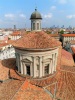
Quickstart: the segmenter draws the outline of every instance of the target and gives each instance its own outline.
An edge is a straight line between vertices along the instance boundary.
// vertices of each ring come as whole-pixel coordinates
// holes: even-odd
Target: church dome
[[[42,16],[41,15],[37,10],[36,8],[35,10],[31,15],[30,19],[42,19]]]
[[[55,40],[55,39],[51,37],[46,33],[41,31],[42,32],[31,32],[27,34],[21,38],[16,41],[13,46],[24,49],[43,49],[44,50],[45,49],[52,48],[60,46],[60,42]]]

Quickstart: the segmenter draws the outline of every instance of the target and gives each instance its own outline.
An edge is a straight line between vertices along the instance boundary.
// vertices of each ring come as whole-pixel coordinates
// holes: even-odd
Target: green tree
[[[62,30],[58,33],[63,34],[64,34],[64,31]]]

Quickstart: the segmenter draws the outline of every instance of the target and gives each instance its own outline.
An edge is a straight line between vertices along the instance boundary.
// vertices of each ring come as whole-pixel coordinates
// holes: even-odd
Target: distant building
[[[16,40],[20,38],[21,38],[21,32],[19,31],[14,31],[13,33],[9,35],[9,39],[12,40]]]
[[[16,30],[16,25],[14,25],[14,30]]]
[[[0,43],[0,60],[11,58],[15,58],[15,51],[11,44],[5,43]]]
[[[50,36],[55,38],[55,39],[59,41],[60,39],[60,35],[58,34],[49,34]]]
[[[67,42],[69,42],[73,40],[75,40],[75,34],[62,34],[61,36],[63,48],[65,46]]]

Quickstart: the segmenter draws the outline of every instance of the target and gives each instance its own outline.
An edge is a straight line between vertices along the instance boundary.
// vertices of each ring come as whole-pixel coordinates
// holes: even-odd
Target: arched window
[[[35,30],[35,23],[33,23],[33,30]]]
[[[37,30],[39,30],[39,23],[37,23]]]

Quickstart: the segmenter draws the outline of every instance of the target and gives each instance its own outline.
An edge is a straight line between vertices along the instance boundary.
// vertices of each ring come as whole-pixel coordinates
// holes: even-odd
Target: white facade
[[[2,33],[6,35],[9,35],[13,33],[13,31],[3,31]]]
[[[16,50],[16,65],[18,69],[18,73],[19,72],[24,75],[28,75],[34,78],[39,77],[40,78],[50,74],[53,74],[56,70],[57,62],[58,52],[58,48],[57,48],[53,50],[46,51],[42,52],[44,51],[38,52],[24,51],[17,49]]]
[[[14,36],[10,35],[9,38],[12,40],[16,40],[22,37],[20,36],[22,35],[12,35]]]
[[[0,34],[0,40],[4,40],[4,35],[2,34]]]
[[[7,46],[2,47],[0,51],[0,60],[11,58],[15,58],[15,50],[11,45],[7,45]]]
[[[71,36],[67,37],[69,36],[64,37],[66,36],[62,37],[63,47],[65,46],[66,42],[71,42],[69,41],[75,40],[75,36],[71,37],[73,36],[69,37]]]

